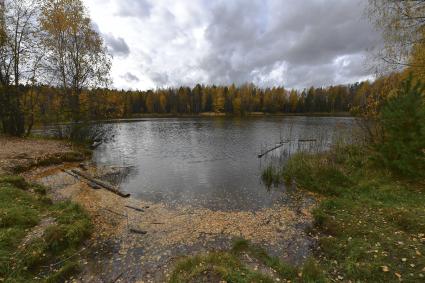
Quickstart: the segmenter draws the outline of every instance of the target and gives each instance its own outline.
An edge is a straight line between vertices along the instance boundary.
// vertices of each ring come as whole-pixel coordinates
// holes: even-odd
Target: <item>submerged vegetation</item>
[[[27,183],[22,177],[12,176],[2,176],[0,180],[0,277],[2,282],[62,282],[79,269],[78,253],[84,240],[90,235],[92,226],[89,217],[78,204],[67,202],[60,202],[53,204],[46,194],[46,189],[40,186]]]

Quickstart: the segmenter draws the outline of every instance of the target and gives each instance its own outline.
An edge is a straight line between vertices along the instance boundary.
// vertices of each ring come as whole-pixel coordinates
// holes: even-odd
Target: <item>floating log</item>
[[[127,193],[127,194],[122,192],[118,189],[109,184],[98,179],[96,179],[85,173],[74,169],[72,169],[71,172],[86,179],[95,184],[101,187],[118,195],[122,197],[126,198],[130,196],[131,195]]]
[[[318,140],[314,139],[299,139],[298,142],[315,142]]]
[[[144,212],[144,210],[140,208],[135,207],[126,205],[125,207],[135,210],[140,212]]]
[[[93,150],[100,146],[102,143],[102,141],[95,141],[91,144],[93,145],[90,145],[90,149]]]
[[[288,141],[283,141],[281,142],[274,147],[270,149],[265,151],[265,152],[259,154],[258,157],[259,158],[261,158],[268,153],[277,149],[283,146],[284,144],[290,142]]]
[[[132,228],[130,228],[130,232],[137,234],[141,234],[142,235],[147,234],[147,231],[140,230]]]

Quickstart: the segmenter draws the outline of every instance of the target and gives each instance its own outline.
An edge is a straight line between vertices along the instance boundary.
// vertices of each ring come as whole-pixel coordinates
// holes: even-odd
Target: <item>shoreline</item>
[[[147,119],[162,119],[177,118],[186,119],[190,118],[197,119],[219,118],[224,119],[243,119],[262,118],[285,117],[312,117],[335,118],[357,118],[348,112],[332,113],[320,113],[322,112],[314,113],[273,113],[254,112],[248,113],[244,115],[238,115],[222,113],[205,112],[198,114],[148,114],[138,115],[133,117],[115,118],[96,120],[88,121],[93,124],[100,123],[108,124],[111,123],[126,123],[137,122],[150,121]],[[57,123],[42,125],[35,125],[34,130],[35,132],[39,129],[45,126],[66,125],[71,123],[69,122],[63,122],[61,123]]]
[[[56,162],[52,165],[31,162],[30,170],[21,174],[26,180],[40,184],[47,188],[48,194],[54,201],[67,200],[80,204],[90,215],[95,229],[90,239],[86,245],[91,247],[86,255],[80,257],[80,261],[84,263],[82,272],[73,277],[83,282],[94,279],[103,280],[117,277],[125,270],[128,281],[162,282],[168,280],[170,270],[179,259],[186,256],[191,256],[210,250],[229,250],[234,239],[243,238],[262,246],[269,252],[292,264],[298,264],[307,258],[313,241],[304,231],[303,227],[311,225],[311,206],[293,210],[283,205],[257,211],[253,213],[249,211],[214,211],[204,208],[197,208],[185,205],[171,209],[166,204],[141,201],[133,198],[122,198],[104,189],[94,190],[84,182],[64,173],[62,169],[78,168],[80,164],[75,162]],[[87,172],[102,179],[101,175],[105,173],[104,169],[86,163]],[[70,150],[62,141],[36,140],[26,140],[31,143],[64,145],[63,152]],[[33,152],[24,153],[29,156],[39,159]],[[128,207],[141,208],[142,212]],[[11,157],[25,156],[20,153]],[[131,231],[142,231],[143,235]],[[49,154],[59,154],[50,150]],[[37,151],[42,155],[46,152]]]

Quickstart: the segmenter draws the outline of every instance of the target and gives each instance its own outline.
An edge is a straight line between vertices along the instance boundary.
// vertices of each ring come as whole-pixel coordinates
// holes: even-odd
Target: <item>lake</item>
[[[325,150],[338,139],[350,139],[351,132],[355,127],[355,119],[348,117],[295,117],[233,118],[160,118],[140,121],[110,124],[114,137],[111,141],[103,144],[94,151],[93,159],[96,164],[129,167],[127,176],[121,180],[120,187],[125,191],[131,193],[133,197],[156,202],[163,202],[168,205],[188,204],[205,207],[215,210],[226,210],[243,209],[254,210],[271,206],[282,199],[285,188],[276,188],[268,189],[261,183],[261,173],[263,168],[272,162],[279,160],[283,162],[293,153],[303,150]],[[280,141],[286,142],[282,147],[267,154],[263,158],[258,158],[259,153],[276,146]]]

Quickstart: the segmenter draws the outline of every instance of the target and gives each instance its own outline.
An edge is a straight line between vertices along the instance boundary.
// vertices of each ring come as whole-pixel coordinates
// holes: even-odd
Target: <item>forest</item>
[[[101,36],[94,28],[82,1],[70,1],[15,0],[2,2],[0,36],[0,130],[4,133],[19,136],[29,136],[34,126],[52,123],[89,121],[103,119],[140,117],[146,114],[193,115],[204,113],[215,115],[230,115],[241,116],[257,113],[345,113],[358,114],[394,89],[406,75],[398,72],[381,77],[372,83],[367,81],[346,85],[315,87],[299,90],[278,86],[271,88],[261,88],[250,83],[226,86],[204,85],[185,86],[144,91],[132,91],[111,89],[110,71],[111,65],[111,58]]]
[[[365,82],[348,85],[342,85],[319,88],[312,88],[301,90],[288,90],[283,87],[261,88],[251,84],[223,86],[211,86],[197,85],[192,88],[188,87],[172,88],[143,91],[131,91],[108,89],[94,89],[81,91],[80,109],[87,119],[129,118],[144,114],[198,114],[207,112],[220,113],[231,115],[244,115],[255,112],[274,113],[338,113],[347,112],[363,106],[367,102],[367,98],[373,93],[384,92],[389,82],[393,84],[399,80],[400,75],[396,74],[389,77],[382,78],[374,83]],[[36,122],[57,122],[66,121],[61,102],[60,89],[44,86],[27,88],[24,97],[31,101],[36,96],[36,104],[26,103],[26,105],[32,105],[31,113],[36,117]]]

